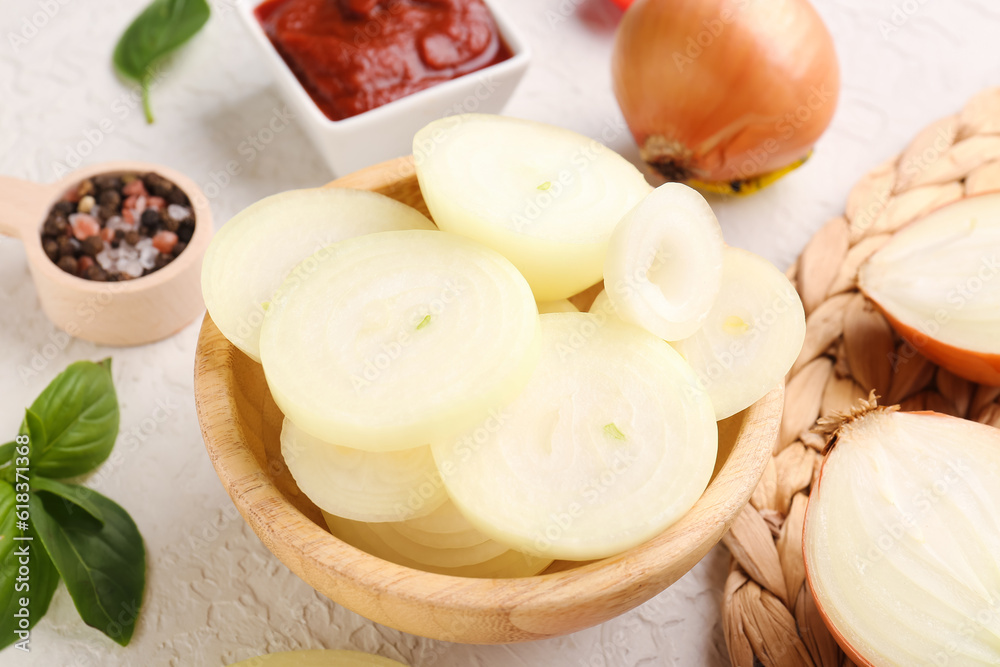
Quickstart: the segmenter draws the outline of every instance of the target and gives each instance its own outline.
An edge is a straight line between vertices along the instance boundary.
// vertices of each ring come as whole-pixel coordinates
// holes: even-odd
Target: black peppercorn
[[[53,239],[46,239],[43,243],[43,249],[46,254],[53,262],[57,262],[60,256],[58,242]]]
[[[173,257],[168,255],[161,253],[157,255],[154,261],[154,270],[160,269],[164,267],[172,261]]]
[[[101,190],[98,200],[99,204],[103,206],[118,207],[122,202],[122,198],[119,191],[112,189]]]
[[[105,281],[107,277],[106,273],[102,267],[96,264],[89,266],[85,273],[84,277],[93,281]]]
[[[104,243],[100,236],[95,235],[89,237],[82,242],[82,251],[87,255],[93,257],[100,253],[104,248]]]
[[[69,237],[64,236],[58,239],[58,248],[60,257],[74,257],[75,253],[75,247]]]
[[[181,241],[186,243],[190,241],[193,235],[194,229],[194,221],[189,219],[182,222],[177,232],[178,238]]]
[[[68,273],[76,274],[78,267],[78,263],[76,259],[69,255],[65,255],[59,259],[58,264],[59,268]]]
[[[153,209],[148,208],[141,214],[141,222],[142,226],[154,232],[159,226],[161,221],[161,217],[159,212]]]
[[[67,218],[60,213],[52,212],[44,223],[42,231],[44,235],[53,236],[58,236],[68,231],[69,225]]]

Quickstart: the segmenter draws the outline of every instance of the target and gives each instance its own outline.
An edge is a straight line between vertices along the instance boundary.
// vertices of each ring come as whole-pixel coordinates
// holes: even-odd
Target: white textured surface
[[[221,666],[262,652],[321,647],[366,649],[418,666],[726,666],[719,606],[728,557],[721,546],[671,589],[635,611],[605,625],[564,638],[507,647],[467,647],[424,640],[375,625],[316,594],[269,554],[232,508],[203,450],[192,398],[192,362],[197,330],[195,324],[168,341],[143,348],[108,350],[78,340],[64,344],[39,309],[19,243],[2,240],[0,252],[0,432],[14,433],[26,404],[70,361],[111,356],[122,409],[122,432],[114,456],[87,482],[124,505],[138,522],[149,550],[149,586],[136,637],[126,650],[81,623],[64,588],[59,588],[48,616],[33,633],[32,653],[0,652],[0,664],[44,667],[136,665]],[[139,159],[161,162],[182,170],[204,186],[219,181],[231,160],[241,171],[227,186],[208,189],[218,224],[251,202],[276,191],[325,183],[331,176],[294,123],[259,151],[246,142],[283,106],[251,50],[228,0],[213,0],[215,15],[203,33],[173,60],[153,99],[158,123],[147,127],[138,108],[128,106],[129,89],[116,79],[109,64],[113,41],[144,3],[131,0],[3,0],[0,19],[0,174],[50,181],[56,177],[56,163],[82,142],[96,144],[82,160]],[[757,196],[716,205],[729,242],[761,253],[784,267],[825,219],[841,212],[850,185],[866,170],[897,151],[927,122],[954,111],[979,88],[1000,83],[995,57],[1000,11],[993,0],[815,0],[837,40],[844,88],[834,124],[807,165]],[[605,0],[501,0],[532,42],[535,61],[506,111],[511,114],[560,124],[596,137],[621,123],[610,89],[608,55],[617,13]],[[11,38],[47,6],[56,13],[15,52]],[[609,144],[634,160],[638,154],[627,133],[617,133]],[[112,123],[110,134],[96,130],[104,117]]]

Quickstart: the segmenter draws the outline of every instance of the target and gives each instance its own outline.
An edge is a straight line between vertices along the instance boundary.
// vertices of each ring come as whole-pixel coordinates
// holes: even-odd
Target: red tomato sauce
[[[500,36],[496,23],[482,0],[266,0],[255,9],[255,14],[273,44],[315,102],[329,119],[339,120],[359,114],[410,94],[506,60],[513,55]]]

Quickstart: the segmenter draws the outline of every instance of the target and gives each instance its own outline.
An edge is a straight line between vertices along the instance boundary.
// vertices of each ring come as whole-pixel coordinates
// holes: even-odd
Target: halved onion
[[[939,209],[899,231],[861,267],[858,279],[860,288],[885,315],[897,332],[928,358],[958,375],[980,383],[1000,386],[1000,192],[967,198]]]
[[[539,558],[518,552],[485,537],[471,546],[446,546],[448,533],[443,534],[441,546],[430,545],[416,541],[407,536],[402,528],[407,522],[396,524],[372,524],[353,521],[323,513],[332,534],[347,543],[372,555],[397,564],[433,573],[476,578],[513,578],[536,575],[551,564],[551,559]],[[471,529],[471,524],[464,522],[455,525],[455,535]],[[448,512],[446,504],[437,513]]]
[[[354,651],[342,650],[299,650],[263,655],[235,663],[229,667],[408,667],[402,663],[376,655]]]
[[[285,418],[280,438],[283,458],[298,487],[310,500],[324,511],[354,520],[370,522],[402,521],[431,513],[448,500],[430,449],[427,445],[399,451],[373,452],[339,446],[316,438],[304,432]]]
[[[644,328],[663,339],[673,341],[692,336],[708,315],[721,285],[724,243],[722,232],[716,217],[704,197],[690,187],[677,183],[667,183],[657,188],[621,219],[611,237],[604,265],[605,290],[620,318]]]
[[[573,303],[566,299],[544,302],[539,302],[537,305],[539,314],[565,312],[579,312],[579,310]]]
[[[396,231],[356,237],[325,248],[296,267],[274,297],[261,330],[260,347],[265,376],[277,406],[302,430],[324,441],[371,451],[397,450],[451,438],[509,402],[525,385],[537,360],[540,336],[537,309],[529,287],[513,266],[498,253],[456,234],[426,231]]]
[[[809,501],[804,528],[804,553],[808,578],[819,609],[840,645],[857,665],[918,665],[983,666],[1000,664],[1000,429],[932,412],[903,413],[884,408],[871,409],[874,401],[856,411],[840,426]]]
[[[724,419],[748,407],[781,382],[800,352],[805,337],[805,318],[803,306],[795,289],[784,275],[765,259],[742,249],[727,247],[724,253],[721,288],[704,323],[693,336],[672,344],[694,369],[711,398],[718,419]]]
[[[424,215],[412,208],[382,195],[371,192],[338,188],[324,188],[289,191],[265,198],[251,205],[230,219],[214,237],[205,255],[202,270],[202,290],[207,309],[215,324],[227,339],[254,360],[259,361],[259,331],[269,302],[290,271],[304,259],[327,245],[352,237],[377,232],[410,229],[433,230],[434,226]]]
[[[443,118],[424,127],[414,138],[413,149],[421,192],[436,223],[442,229],[466,235],[494,248],[513,262],[529,282],[539,302],[567,298],[600,281],[608,240],[618,220],[652,190],[640,172],[625,159],[591,138],[554,126],[501,116],[468,114]]]
[[[453,441],[433,444],[434,455],[452,500],[472,524],[495,539],[527,553],[569,560],[585,560],[620,553],[658,534],[684,514],[694,504],[709,482],[717,454],[717,430],[713,408],[692,370],[668,344],[645,331],[615,319],[582,313],[542,314],[543,352],[533,377],[519,397],[496,416]]]

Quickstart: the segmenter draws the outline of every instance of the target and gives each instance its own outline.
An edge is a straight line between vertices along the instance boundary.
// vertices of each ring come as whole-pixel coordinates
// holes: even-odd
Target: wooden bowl
[[[345,544],[327,532],[320,512],[297,488],[281,457],[279,443],[282,415],[270,396],[261,367],[229,343],[206,315],[196,351],[195,390],[198,415],[208,453],[230,497],[264,544],[299,577],[334,601],[374,621],[417,635],[453,642],[492,644],[533,640],[567,634],[607,621],[646,601],[680,578],[717,543],[746,503],[762,475],[777,438],[783,402],[783,386],[776,388],[752,407],[720,423],[719,457],[712,482],[693,508],[663,534],[623,554],[585,564],[557,562],[543,575],[518,579],[469,579],[427,573],[390,563]],[[330,184],[379,191],[425,211],[409,157],[368,168]]]
[[[43,311],[55,325],[73,336],[101,344],[118,346],[150,343],[172,335],[197,318],[204,310],[200,286],[201,262],[213,233],[212,217],[208,201],[194,182],[179,172],[161,165],[143,162],[104,162],[75,170],[56,183],[42,184],[9,177],[0,177],[0,198],[6,210],[0,215],[0,234],[21,239],[25,246],[29,266]],[[184,251],[167,266],[141,278],[119,282],[95,282],[62,271],[43,251],[41,236],[41,228],[52,205],[70,188],[87,178],[106,173],[141,173],[154,172],[170,180],[188,195],[196,222],[194,234]]]

